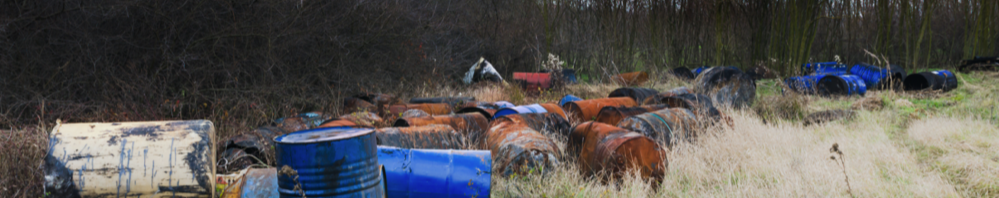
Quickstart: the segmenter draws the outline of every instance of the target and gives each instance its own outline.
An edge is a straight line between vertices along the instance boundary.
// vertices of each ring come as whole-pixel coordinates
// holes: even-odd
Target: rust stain
[[[463,149],[467,147],[465,140],[465,136],[449,126],[440,124],[429,124],[431,125],[406,127],[392,127],[375,129],[378,145],[395,146],[395,147],[415,149]]]
[[[531,128],[521,120],[509,119],[499,119],[493,122],[483,140],[479,141],[484,149],[490,149],[494,164],[496,164],[494,172],[499,172],[507,175],[515,173],[520,174],[524,174],[533,170],[548,169],[559,163],[559,149],[553,141],[540,133]]]
[[[595,121],[612,125],[616,125],[622,120],[627,117],[640,114],[667,108],[669,106],[660,104],[661,105],[649,105],[637,107],[617,107],[611,106],[603,107],[599,112],[596,117]]]
[[[448,115],[425,117],[403,118],[396,121],[393,125],[397,127],[414,126],[424,126],[434,124],[442,124],[451,126],[453,129],[458,131],[464,135],[477,134],[483,133],[488,126],[489,120],[481,114],[477,113],[465,113],[463,114],[459,114],[447,116]]]
[[[575,127],[570,135],[567,144],[570,155],[575,155],[583,173],[589,176],[605,171],[610,172],[612,177],[619,178],[625,173],[633,168],[637,168],[642,177],[661,180],[666,166],[665,152],[652,140],[640,134],[624,129],[598,122],[586,122]]]
[[[566,103],[563,108],[567,110],[572,114],[570,117],[576,121],[587,121],[595,119],[601,109],[608,106],[629,107],[634,107],[639,105],[630,97],[615,97],[613,98],[605,98],[586,100],[577,101]]]

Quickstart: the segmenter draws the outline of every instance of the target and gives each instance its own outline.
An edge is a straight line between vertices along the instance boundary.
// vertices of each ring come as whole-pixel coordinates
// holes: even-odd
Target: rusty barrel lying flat
[[[625,86],[638,86],[645,83],[649,78],[649,73],[640,71],[638,72],[622,73],[611,77],[611,80]]]
[[[616,97],[614,98],[605,98],[568,102],[562,107],[572,115],[568,117],[578,121],[586,121],[595,119],[601,109],[608,106],[627,107],[634,107],[639,105],[631,97]]]
[[[513,104],[506,101],[490,102],[483,102],[479,101],[473,105],[475,106],[467,105],[454,113],[471,113],[473,112],[481,114],[487,118],[491,121],[493,118],[495,113],[499,110],[504,108],[515,107]]]
[[[427,149],[464,149],[467,145],[465,142],[465,136],[448,125],[438,124],[429,124],[431,125],[404,127],[394,127],[380,128],[375,130],[378,145],[390,146],[404,148]]]
[[[715,120],[720,119],[721,113],[714,105],[708,96],[700,94],[687,93],[685,94],[661,94],[647,99],[645,103],[646,105],[655,104],[665,104],[672,108],[685,108],[690,110],[700,119],[710,119]]]
[[[289,117],[280,118],[275,120],[276,126],[284,130],[284,131],[291,132],[315,128],[320,125],[325,121],[331,119],[332,117],[331,115],[320,113],[322,112],[308,112]]]
[[[662,104],[656,105],[648,105],[636,107],[621,107],[609,106],[602,108],[596,117],[595,121],[612,125],[617,125],[619,122],[627,117],[667,108],[668,108],[668,105]]]
[[[672,147],[677,141],[682,140],[691,141],[696,135],[697,124],[695,116],[690,110],[682,108],[669,108],[628,117],[621,121],[617,126],[624,129],[641,133],[646,136],[668,147]]]
[[[633,99],[637,102],[643,101],[647,98],[658,94],[658,91],[653,89],[647,88],[624,87],[613,90],[608,96],[608,98],[619,97],[629,97]]]
[[[489,120],[481,114],[475,113],[463,113],[465,114],[447,115],[442,115],[427,117],[420,117],[397,119],[393,126],[397,127],[422,126],[437,124],[447,125],[464,135],[481,133],[485,131],[489,125]]]
[[[493,119],[504,116],[514,114],[520,114],[543,113],[553,113],[566,118],[566,116],[563,109],[557,105],[553,103],[542,103],[538,104],[535,104],[518,106],[509,108],[504,108],[499,110],[494,113]]]
[[[640,175],[644,178],[653,178],[660,181],[664,175],[664,171],[667,165],[666,152],[652,140],[639,133],[633,132],[607,124],[591,121],[578,125],[572,129],[567,146],[570,155],[577,155],[581,171],[586,175],[593,175],[605,171],[618,178],[627,171],[637,167]]]
[[[365,127],[369,128],[373,127],[379,123],[384,122],[379,116],[374,113],[370,112],[354,112],[347,114],[341,115],[340,117],[324,121],[323,123],[318,126],[313,128],[338,127]]]
[[[738,109],[751,106],[755,99],[756,89],[755,80],[750,76],[737,68],[729,66],[730,67],[712,67],[700,75],[695,81],[693,91],[697,93],[709,96],[718,107],[728,107]]]
[[[501,173],[505,176],[515,173],[521,174],[526,173],[534,169],[544,169],[548,170],[559,163],[559,150],[556,144],[552,140],[533,129],[523,119],[508,119],[511,117],[503,117],[500,119],[494,120],[489,129],[479,142],[479,147],[491,151],[492,159],[497,165],[492,173]]]
[[[565,138],[571,131],[571,124],[563,117],[557,114],[551,113],[533,113],[529,114],[523,114],[509,115],[497,120],[512,120],[517,122],[524,123],[529,127],[549,137],[554,137],[550,134],[557,134]]]
[[[447,115],[452,113],[453,109],[450,105],[442,103],[424,103],[422,104],[401,104],[393,105],[389,106],[384,115],[382,115],[383,118],[391,120],[399,118],[406,111],[412,109],[416,109],[421,110],[431,115]]]

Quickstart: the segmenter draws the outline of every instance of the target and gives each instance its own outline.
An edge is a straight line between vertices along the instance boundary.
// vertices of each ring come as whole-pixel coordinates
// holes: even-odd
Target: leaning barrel
[[[916,73],[908,76],[903,83],[904,89],[905,91],[914,90],[920,90],[925,89],[949,91],[956,88],[958,84],[956,77],[953,73],[947,70],[939,70],[937,71]]]
[[[358,128],[319,128],[282,135],[274,138],[277,160],[279,193],[284,197],[347,197],[384,197],[384,191],[378,165],[375,133],[372,129]]]
[[[489,150],[448,150],[426,149],[408,149],[383,146],[378,146],[378,163],[384,166],[387,197],[490,197],[492,159]]]

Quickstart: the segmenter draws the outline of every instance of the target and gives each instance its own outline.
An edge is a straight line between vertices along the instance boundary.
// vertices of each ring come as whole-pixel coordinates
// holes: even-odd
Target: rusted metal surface
[[[661,181],[667,163],[665,151],[652,140],[640,134],[610,125],[591,121],[576,126],[570,135],[567,144],[571,154],[576,156],[582,172],[586,175],[594,175],[604,171],[609,172],[611,176],[619,178],[629,170],[637,167],[640,175],[644,178],[653,178]]]
[[[658,94],[658,91],[653,89],[647,88],[622,87],[624,88],[619,88],[612,91],[608,96],[608,98],[619,97],[629,97],[633,99],[637,102],[643,101],[647,98]]]
[[[354,122],[351,121],[338,118],[334,118],[336,119],[329,120],[325,122],[316,128],[337,127],[357,127],[358,125]]]
[[[505,119],[498,119],[493,122],[485,136],[483,141],[479,141],[481,149],[490,149],[493,161],[496,165],[494,167],[493,173],[500,173],[505,176],[516,173],[519,174],[524,174],[528,172],[541,172],[541,170],[551,170],[551,168],[559,163],[559,150],[556,144],[550,139],[527,125],[523,120]]]
[[[636,107],[618,107],[610,106],[602,108],[596,117],[595,121],[612,125],[616,125],[622,120],[627,117],[667,108],[669,107],[664,104],[659,104],[657,105],[648,105]]]
[[[126,196],[135,197],[210,197],[216,194],[214,128],[212,122],[205,120],[185,121],[120,122],[112,123],[80,123],[58,124],[51,133],[49,153],[45,163],[45,172],[57,175],[46,175],[46,188],[54,196],[66,197],[71,196],[96,197]],[[50,184],[69,184],[71,185],[47,186]]]
[[[430,117],[431,115],[422,110],[416,109],[409,109],[402,113],[401,117],[399,118],[411,118],[426,117]]]
[[[525,124],[529,127],[551,138],[556,134],[561,137],[566,137],[570,132],[572,125],[563,117],[553,113],[535,113],[531,114],[521,114],[506,116],[493,122],[507,121],[511,121]]]
[[[463,149],[467,146],[464,135],[458,132],[450,126],[441,124],[429,124],[431,125],[404,127],[392,127],[376,129],[376,133],[378,145],[391,146],[403,148],[426,149]]]
[[[340,116],[339,119],[349,121],[355,123],[355,126],[360,127],[365,127],[370,128],[375,126],[380,123],[384,122],[382,118],[376,114],[371,112],[353,112],[355,113],[345,114]]]
[[[460,114],[469,113],[477,113],[482,115],[488,119],[490,122],[493,118],[493,116],[497,111],[497,109],[484,107],[467,107],[460,109],[454,113]]]
[[[475,104],[475,97],[433,97],[431,98],[413,98],[409,100],[410,105],[411,104],[438,103],[443,103],[453,107],[461,107],[467,104]]]
[[[332,118],[332,116],[321,112],[311,112],[307,113],[304,113],[294,116],[282,118],[275,120],[276,126],[287,132],[292,132],[296,131],[309,129],[314,128],[322,124],[323,122]]]
[[[464,135],[483,133],[489,125],[489,120],[482,115],[477,113],[466,113],[464,114],[460,114],[440,116],[409,118],[399,119],[392,125],[397,127],[420,126],[424,126],[434,124],[438,124],[449,125],[455,130]]]
[[[627,117],[617,124],[618,127],[632,131],[638,132],[656,141],[662,145],[672,148],[672,146],[682,140],[691,141],[697,136],[698,123],[695,116],[690,110],[682,108],[670,108]]]
[[[538,73],[518,72],[514,72],[513,75],[514,82],[521,84],[522,88],[527,91],[538,91],[544,89],[548,89],[552,87],[554,83],[551,73]]]
[[[558,115],[565,119],[569,119],[568,118],[563,109],[558,105],[554,103],[540,103],[539,105],[546,109],[548,113],[553,113]]]
[[[751,106],[755,99],[756,89],[755,80],[749,75],[734,67],[712,67],[700,75],[695,81],[693,90],[697,93],[709,96],[717,107],[723,107],[739,109]]]
[[[661,94],[648,99],[645,105],[654,104],[665,104],[672,108],[685,108],[691,110],[696,115],[699,120],[709,121],[710,120],[717,120],[721,118],[721,113],[714,105],[708,96],[700,94],[669,94],[661,93]]]
[[[586,121],[595,119],[600,110],[604,107],[610,106],[627,107],[634,107],[639,105],[631,97],[616,97],[614,98],[605,98],[568,102],[563,108],[571,114],[569,117],[575,121]]]
[[[359,98],[353,97],[348,97],[343,99],[343,112],[348,112],[371,111],[376,111],[378,106],[368,101]]]
[[[649,77],[647,72],[640,71],[638,72],[622,73],[611,77],[611,80],[624,86],[639,86],[643,84],[648,81]]]

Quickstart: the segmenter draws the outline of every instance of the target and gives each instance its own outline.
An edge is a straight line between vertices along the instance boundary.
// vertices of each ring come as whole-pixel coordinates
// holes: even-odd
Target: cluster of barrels
[[[868,89],[888,89],[912,91],[919,90],[940,90],[945,92],[954,89],[958,86],[956,76],[948,70],[942,70],[907,74],[904,68],[897,65],[889,65],[886,69],[865,63],[860,63],[850,66],[837,62],[804,63],[801,69],[806,75],[786,78],[784,82],[788,88],[795,92],[807,94],[816,94],[825,96],[838,95],[864,95]]]

